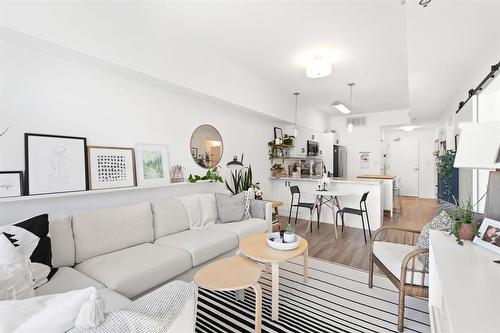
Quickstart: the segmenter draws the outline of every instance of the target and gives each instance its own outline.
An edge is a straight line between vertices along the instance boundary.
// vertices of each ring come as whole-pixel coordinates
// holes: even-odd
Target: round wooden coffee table
[[[246,256],[260,262],[266,263],[266,267],[270,263],[272,267],[272,320],[278,320],[279,314],[279,263],[284,262],[299,256],[303,256],[303,265],[304,283],[307,283],[308,273],[308,244],[306,240],[302,239],[298,247],[294,250],[282,251],[271,248],[266,241],[267,234],[263,233],[247,236],[241,240],[239,248]]]
[[[193,279],[196,284],[202,288],[219,291],[236,291],[251,287],[255,293],[255,333],[261,333],[262,290],[258,282],[261,275],[261,270],[258,264],[248,258],[241,256],[234,256],[216,261],[205,266],[196,272]]]

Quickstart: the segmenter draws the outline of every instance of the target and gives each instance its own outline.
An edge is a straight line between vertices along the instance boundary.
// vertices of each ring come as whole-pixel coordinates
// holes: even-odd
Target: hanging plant
[[[453,196],[452,180],[452,176],[453,166],[455,158],[455,152],[451,151],[447,151],[442,155],[437,156],[437,163],[436,163],[438,170],[442,177],[443,181],[443,196],[448,198]]]

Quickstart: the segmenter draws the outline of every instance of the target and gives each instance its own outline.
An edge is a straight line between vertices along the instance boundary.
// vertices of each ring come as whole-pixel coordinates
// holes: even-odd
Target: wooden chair
[[[414,245],[416,241],[416,235],[420,235],[420,231],[397,227],[385,226],[376,231],[373,236],[370,247],[369,262],[369,277],[368,284],[369,288],[373,288],[373,276],[374,264],[376,264],[395,286],[399,291],[398,322],[398,329],[401,333],[404,328],[404,318],[405,296],[421,297],[428,298],[428,268],[420,262],[417,255],[424,254],[428,254],[430,250],[418,248]],[[391,232],[395,233],[396,237],[390,237]]]

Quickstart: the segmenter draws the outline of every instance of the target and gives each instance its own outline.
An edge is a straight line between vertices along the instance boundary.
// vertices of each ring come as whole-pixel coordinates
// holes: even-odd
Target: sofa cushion
[[[54,267],[71,266],[75,265],[75,246],[70,216],[65,215],[51,216],[49,218],[49,235],[51,239],[52,255],[52,263]]]
[[[220,230],[229,231],[237,235],[240,241],[246,236],[258,233],[262,233],[268,230],[267,222],[265,220],[258,218],[250,218],[250,219],[238,222],[226,223],[217,223],[209,225],[207,229],[216,230]]]
[[[393,275],[400,279],[402,262],[405,256],[417,248],[416,246],[394,243],[389,242],[375,241],[373,244],[373,253]],[[413,284],[417,285],[421,285],[422,273],[414,273]],[[416,257],[414,262],[416,270],[424,270],[424,265]],[[406,277],[406,283],[411,283],[411,273],[407,272]],[[428,279],[429,275],[427,272],[425,275],[424,285],[428,287]],[[407,266],[412,267],[412,263],[411,259]]]
[[[73,217],[73,230],[75,242],[75,259],[76,263],[80,263],[90,258],[147,242],[153,242],[154,236],[152,220],[151,205],[148,203],[142,203],[123,207],[105,209],[84,213],[78,214]]]
[[[218,214],[217,223],[224,223],[241,221],[247,219],[248,217],[246,210],[247,197],[246,192],[242,192],[235,195],[230,195],[222,193],[215,193]]]
[[[238,246],[238,238],[234,233],[222,230],[217,230],[206,229],[202,230],[188,230],[160,238],[154,242],[155,244],[183,249],[187,251],[191,254],[193,266],[196,266],[205,262],[219,255],[229,251]]]
[[[84,274],[80,272],[73,268],[67,267],[60,267],[52,279],[43,285],[35,289],[36,296],[40,296],[57,293],[62,293],[77,289],[83,289],[89,287],[94,287],[98,289],[104,288],[104,285]]]
[[[171,234],[189,229],[189,218],[186,209],[183,204],[179,199],[167,199],[153,204],[152,203],[153,220],[155,236],[155,239]]]
[[[132,298],[159,285],[180,274],[192,268],[192,263],[190,254],[186,251],[175,248],[156,245],[148,243],[145,243],[114,252],[95,257],[78,264],[75,268],[85,274],[93,278],[128,298]]]
[[[131,300],[109,288],[98,289],[99,296],[104,300],[104,308],[105,306],[104,312],[107,313],[122,309],[132,303]]]
[[[186,209],[187,214],[189,218],[189,228],[194,230],[195,229],[203,229],[210,223],[214,223],[217,219],[217,208],[214,193],[200,193],[178,197]]]

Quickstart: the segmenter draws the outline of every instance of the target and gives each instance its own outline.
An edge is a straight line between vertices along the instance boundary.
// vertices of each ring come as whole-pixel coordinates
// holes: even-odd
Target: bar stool
[[[364,218],[363,214],[365,214],[367,222],[370,239],[371,237],[371,232],[367,208],[366,201],[369,192],[367,192],[362,195],[360,202],[360,209],[345,207],[341,209],[336,212],[335,223],[337,226],[337,221],[339,214],[342,221],[342,233],[344,229],[344,214],[348,214],[359,215],[361,218],[365,243],[367,243],[366,233],[365,228]]]
[[[300,190],[298,186],[290,186],[291,198],[291,202],[289,215],[288,222],[290,225],[291,216],[293,207],[296,207],[295,221],[295,225],[297,223],[297,219],[298,213],[299,208],[305,208],[309,209],[311,215],[314,207],[314,203],[305,202],[301,202],[300,197],[301,199],[301,195]],[[320,209],[317,209],[318,227],[319,230],[319,225]],[[296,194],[298,197],[297,203],[294,204],[294,200]],[[312,225],[311,227],[311,233],[312,231]]]

